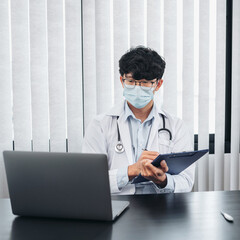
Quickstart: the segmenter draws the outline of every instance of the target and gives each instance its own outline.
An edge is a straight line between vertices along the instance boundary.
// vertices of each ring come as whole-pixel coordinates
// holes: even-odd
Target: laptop
[[[62,218],[75,219],[98,220],[113,221],[129,206],[129,201],[112,201],[110,191],[107,156],[103,154],[71,153],[28,152],[20,151],[4,151],[3,153],[9,191],[12,209],[13,214],[23,216],[41,217]]]

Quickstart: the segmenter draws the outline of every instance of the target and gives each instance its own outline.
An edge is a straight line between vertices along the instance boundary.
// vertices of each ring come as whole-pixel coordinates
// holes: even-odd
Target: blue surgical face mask
[[[152,89],[147,90],[143,90],[140,86],[136,86],[133,88],[126,88],[126,86],[124,86],[123,95],[127,101],[128,101],[135,107],[140,109],[141,108],[145,107],[153,98],[154,94]]]

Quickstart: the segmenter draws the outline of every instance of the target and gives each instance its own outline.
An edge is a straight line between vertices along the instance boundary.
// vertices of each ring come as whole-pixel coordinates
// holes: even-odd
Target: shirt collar
[[[133,113],[129,107],[127,103],[127,101],[125,101],[124,106],[124,118],[125,122],[129,117],[131,117],[137,120]],[[147,118],[145,121],[147,121],[153,119],[156,112],[156,107],[154,102],[153,105],[152,109]]]

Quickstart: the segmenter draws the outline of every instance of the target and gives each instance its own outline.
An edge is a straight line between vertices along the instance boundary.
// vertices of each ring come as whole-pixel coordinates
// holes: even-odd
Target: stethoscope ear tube
[[[167,131],[169,134],[169,140],[172,140],[172,135],[170,130],[164,127],[164,128],[159,129],[158,132],[159,133],[161,131]]]
[[[158,132],[158,133],[162,131],[167,131],[169,134],[169,140],[172,140],[172,134],[170,130],[166,128],[165,127],[165,117],[162,113],[161,115],[163,120],[163,128],[159,129]]]

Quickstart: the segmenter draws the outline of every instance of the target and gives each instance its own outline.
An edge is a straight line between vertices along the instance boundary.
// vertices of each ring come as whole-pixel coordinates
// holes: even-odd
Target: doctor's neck
[[[153,106],[153,100],[151,100],[146,106],[140,109],[138,108],[136,108],[127,101],[127,103],[129,107],[133,113],[136,118],[140,120],[142,121],[140,122],[144,122],[145,118],[146,120],[151,111]]]

